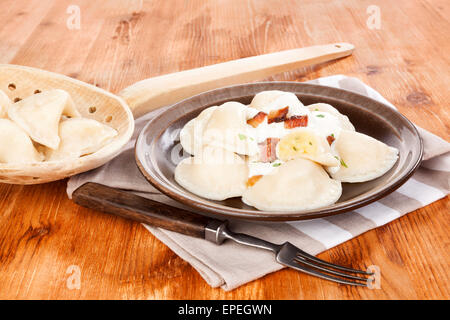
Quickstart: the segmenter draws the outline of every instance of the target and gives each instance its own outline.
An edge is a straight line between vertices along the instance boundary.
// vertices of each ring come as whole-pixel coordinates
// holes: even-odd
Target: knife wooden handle
[[[350,55],[355,47],[350,43],[333,43],[329,44],[300,48],[244,58],[184,71],[159,76],[140,81],[122,90],[119,94],[128,104],[136,118],[150,111],[166,105],[169,105],[199,93],[209,90],[229,85],[243,83],[265,78],[275,74],[336,59]]]
[[[205,229],[208,224],[215,221],[217,219],[210,218],[148,199],[138,196],[129,192],[123,191],[100,184],[90,182],[81,186],[73,192],[72,197],[73,201],[79,205],[103,212],[115,215],[153,226],[204,239],[205,237]]]

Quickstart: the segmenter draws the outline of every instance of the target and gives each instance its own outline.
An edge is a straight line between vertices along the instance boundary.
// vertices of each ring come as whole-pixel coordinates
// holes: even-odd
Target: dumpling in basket
[[[342,130],[336,142],[335,148],[340,158],[341,167],[336,171],[328,171],[334,179],[344,182],[362,182],[371,180],[380,177],[392,168],[398,159],[398,150],[385,144],[384,143],[364,134],[353,131]]]
[[[60,141],[58,133],[58,128],[61,117],[61,115],[65,115],[69,117],[81,117],[80,113],[76,109],[70,96],[66,91],[58,89],[54,89],[35,94],[11,105],[8,111],[8,116],[23,129],[24,129],[33,140],[51,149],[57,149],[59,145]]]
[[[307,114],[309,112],[300,101],[294,93],[281,91],[277,90],[270,90],[268,91],[263,91],[255,95],[251,102],[250,107],[254,108],[267,114],[268,114],[272,111],[278,110],[289,106],[288,116],[301,115]]]
[[[252,186],[247,189],[242,196],[242,200],[247,204],[253,206],[259,210],[272,211],[297,211],[314,209],[330,205],[336,202],[341,195],[342,191],[341,182],[330,178],[325,170],[318,164],[312,161],[305,159],[296,159],[287,162],[276,168],[272,174],[264,175]]]
[[[61,141],[57,150],[47,149],[46,155],[47,161],[70,159],[76,158],[96,152],[111,141],[117,134],[116,130],[93,119],[79,118],[74,118],[61,121],[59,125],[59,132]]]
[[[199,153],[193,157],[187,158],[180,162],[175,170],[175,179],[181,186],[195,194],[208,199],[217,200],[222,200],[233,197],[241,196],[245,189],[248,173],[248,168],[245,161],[239,156],[232,152],[223,149],[207,146]]]
[[[41,161],[43,157],[35,148],[31,140],[24,130],[12,121],[8,119],[0,119],[0,163],[32,163]]]

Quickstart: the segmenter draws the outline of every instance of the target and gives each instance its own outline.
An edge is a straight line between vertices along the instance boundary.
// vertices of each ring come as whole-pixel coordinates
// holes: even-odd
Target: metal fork
[[[339,283],[358,286],[367,286],[369,279],[355,274],[370,276],[372,273],[336,265],[317,258],[298,248],[289,242],[279,245],[245,234],[231,232],[227,226],[227,221],[223,221],[197,214],[138,196],[131,193],[119,190],[95,183],[86,183],[73,192],[72,197],[75,202],[80,205],[150,225],[196,237],[205,239],[219,245],[228,239],[241,244],[268,250],[275,253],[277,262],[283,265],[308,274]]]
[[[229,230],[227,221],[222,221],[213,219],[207,224],[205,230],[205,239],[219,245],[223,243],[226,239],[232,240],[240,244],[268,250],[275,253],[277,262],[288,267],[301,271],[308,274],[339,283],[358,286],[367,286],[368,277],[366,278],[350,274],[348,273],[361,274],[368,276],[373,275],[373,273],[332,264],[307,253],[289,242],[280,245],[269,242],[262,239],[245,234],[239,233],[235,233]]]

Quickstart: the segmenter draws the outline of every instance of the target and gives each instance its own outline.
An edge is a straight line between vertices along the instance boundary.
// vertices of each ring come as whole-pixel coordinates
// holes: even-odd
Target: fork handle
[[[155,77],[140,81],[122,90],[119,94],[128,104],[136,118],[150,111],[163,106],[168,105],[202,92],[216,88],[234,84],[243,83],[265,78],[275,74],[299,68],[329,61],[350,55],[355,47],[350,43],[332,43],[330,44],[313,46],[288,50],[256,56],[239,59],[194,69],[187,70]]]
[[[75,190],[72,195],[73,201],[79,205],[106,213],[115,215],[142,223],[191,236],[198,238],[206,239],[219,245],[224,240],[219,237],[219,231],[226,226],[226,222],[193,213],[189,211],[174,207],[139,196],[129,192],[123,191],[96,183],[88,182]]]

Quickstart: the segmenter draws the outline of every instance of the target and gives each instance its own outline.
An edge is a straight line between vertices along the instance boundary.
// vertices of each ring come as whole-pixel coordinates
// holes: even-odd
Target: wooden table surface
[[[300,81],[336,74],[344,74],[361,79],[379,91],[412,121],[449,141],[450,135],[449,89],[450,3],[445,0],[435,0],[367,1],[356,0],[260,1],[233,0],[227,1],[173,1],[165,0],[151,1],[3,0],[0,15],[0,62],[31,66],[64,74],[115,92],[139,80],[158,75],[249,56],[305,46],[343,41],[352,43],[357,47],[351,57],[275,76],[269,79]],[[0,298],[7,299],[337,299],[415,299],[450,298],[449,279],[449,201],[448,197],[323,253],[319,257],[340,264],[355,266],[378,265],[382,270],[381,290],[373,290],[342,286],[288,270],[273,273],[230,292],[210,288],[194,269],[138,224],[80,207],[69,200],[65,194],[66,180],[37,186],[0,185]],[[378,5],[380,16],[379,29],[373,27],[374,18],[373,4]],[[81,279],[79,290],[67,284],[78,271]],[[80,8],[80,29],[73,17]]]

